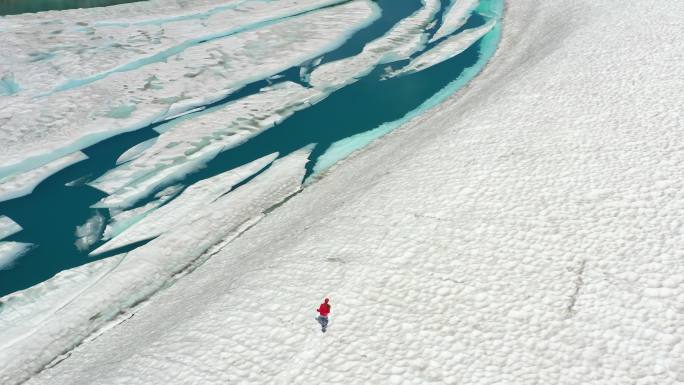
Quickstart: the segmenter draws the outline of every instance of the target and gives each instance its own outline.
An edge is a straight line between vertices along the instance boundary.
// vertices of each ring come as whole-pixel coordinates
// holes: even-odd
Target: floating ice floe
[[[450,59],[461,53],[470,47],[494,28],[498,21],[493,18],[482,26],[466,30],[447,39],[431,49],[412,60],[409,64],[402,68],[395,71],[392,71],[385,75],[385,79],[420,71],[438,64]]]
[[[75,231],[76,239],[75,244],[78,249],[82,251],[88,249],[98,241],[99,241],[105,226],[105,219],[103,215],[97,212],[82,225],[77,227]]]
[[[13,242],[0,242],[0,270],[7,269],[11,267],[13,263],[30,249],[32,245],[27,243]]]
[[[195,202],[193,211],[178,219],[168,231],[145,245],[126,254],[113,257],[71,270],[63,271],[53,278],[34,287],[0,298],[9,311],[0,311],[0,362],[4,362],[1,377],[16,379],[41,369],[56,356],[78,344],[87,336],[117,316],[120,312],[145,299],[168,284],[176,276],[183,273],[190,265],[210,256],[206,251],[221,242],[227,243],[258,221],[270,207],[276,205],[301,189],[301,184],[312,145],[276,161],[261,174],[229,194],[220,196],[212,201]],[[217,175],[215,181],[226,181],[226,175]],[[207,181],[206,187],[215,194],[211,181]],[[229,170],[230,179],[236,174]]]
[[[0,166],[18,173],[49,162],[65,153],[76,151],[119,133],[134,130],[218,100],[251,82],[269,77],[299,63],[316,57],[340,45],[353,33],[379,16],[378,7],[369,1],[355,1],[313,12],[300,11],[301,15],[290,17],[236,34],[190,45],[161,61],[153,60],[122,72],[114,72],[99,80],[40,97],[20,93],[11,97],[0,98],[0,118],[5,147],[0,157]],[[337,2],[291,2],[297,7],[336,3]]]
[[[327,90],[333,90],[354,82],[360,77],[368,73],[378,64],[405,59],[425,46],[427,39],[425,30],[440,8],[440,0],[423,0],[423,7],[410,16],[398,22],[391,30],[381,37],[367,44],[360,54],[347,58],[331,62],[318,67],[310,74],[309,81],[312,86]]]
[[[10,218],[6,216],[0,215],[0,241],[22,230],[21,226],[16,223]]]
[[[275,153],[211,178],[206,179],[196,183],[186,189],[174,200],[145,217],[91,253],[91,255],[96,255],[120,248],[133,243],[154,238],[168,231],[201,207],[212,202],[231,191],[233,187],[262,170],[274,161],[279,154]]]
[[[117,159],[116,164],[119,165],[130,161],[140,156],[144,151],[150,147],[156,142],[157,138],[155,137],[140,143],[132,147],[125,152]]]
[[[110,217],[110,223],[108,223],[103,234],[103,239],[107,240],[116,236],[128,228],[142,219],[157,208],[161,206],[182,192],[183,186],[179,184],[170,186],[155,194],[153,200],[139,207],[132,209],[121,209],[115,208],[109,209]]]
[[[83,152],[75,152],[32,170],[17,174],[11,174],[8,176],[0,177],[0,201],[12,199],[30,194],[40,183],[51,175],[59,171],[88,158]],[[3,170],[0,167],[0,174]]]
[[[478,0],[452,0],[449,9],[445,13],[442,24],[429,41],[433,42],[451,34],[463,26],[467,21],[471,13],[478,5],[480,1]]]

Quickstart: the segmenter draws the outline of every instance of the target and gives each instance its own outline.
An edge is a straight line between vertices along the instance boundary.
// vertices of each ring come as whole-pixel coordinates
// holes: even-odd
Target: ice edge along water
[[[476,39],[468,39],[467,47],[461,44],[458,48],[460,53],[480,39],[480,53],[477,61],[473,66],[466,68],[460,76],[423,103],[419,107],[408,113],[402,118],[392,122],[388,122],[372,130],[349,137],[334,143],[318,160],[314,168],[314,173],[305,183],[310,183],[341,160],[378,138],[405,124],[414,118],[433,108],[448,98],[464,86],[482,71],[496,51],[501,35],[501,19],[503,15],[503,9],[502,2],[495,1],[489,2],[482,1],[479,7],[479,11],[490,19],[487,23],[486,32],[482,34]],[[431,49],[441,53],[430,60],[425,60],[423,69],[446,60],[444,56],[452,56],[452,52],[443,49],[441,44]],[[459,33],[443,43],[447,44],[449,40],[462,41],[462,37]]]
[[[171,183],[186,174],[201,168],[218,154],[243,142],[283,120],[298,110],[307,107],[326,96],[322,92],[287,81],[262,89],[259,93],[245,97],[225,105],[205,110],[187,119],[183,118],[171,123],[160,126],[155,130],[160,133],[153,145],[144,153],[129,163],[116,167],[89,184],[110,194],[97,203],[95,207],[125,209],[129,208],[153,191]]]
[[[41,182],[50,176],[64,169],[81,161],[88,159],[86,155],[79,151],[57,159],[51,162],[23,173],[11,175],[0,178],[0,201],[8,200],[30,194]]]
[[[465,24],[472,11],[476,9],[480,5],[480,1],[476,0],[452,0],[446,14],[440,27],[430,40],[430,42],[436,41],[453,33]]]
[[[22,230],[21,226],[16,223],[10,218],[4,215],[0,215],[0,240],[2,240]]]
[[[386,74],[386,78],[390,78],[416,72],[431,67],[458,55],[474,44],[486,34],[492,30],[499,20],[491,19],[482,26],[466,30],[445,40],[426,52],[415,58],[406,66],[400,69]]]
[[[18,242],[10,242],[0,241],[0,270],[8,269],[12,266],[14,262],[29,250],[32,246],[31,244]]]
[[[231,191],[237,185],[270,165],[278,156],[278,152],[256,160],[250,163],[196,183],[190,186],[171,202],[154,211],[106,243],[89,254],[96,255],[111,251],[146,239],[152,239],[172,229],[176,224],[181,222],[194,211],[199,209],[198,203],[212,202]]]
[[[60,278],[81,280],[68,271],[62,272],[54,279],[2,298],[3,306],[9,309],[19,306],[24,314],[41,314],[43,321],[36,323],[13,323],[14,316],[8,311],[0,311],[0,325],[14,325],[0,331],[0,359],[6,366],[0,373],[2,383],[12,383],[26,379],[61,354],[77,345],[86,337],[113,319],[122,311],[140,302],[160,289],[169,285],[172,278],[185,270],[212,247],[223,240],[239,235],[245,224],[251,224],[272,206],[276,205],[300,190],[306,162],[313,146],[309,146],[274,162],[270,167],[247,184],[211,202],[196,202],[200,207],[181,221],[175,223],[173,229],[134,251],[99,262],[97,266],[104,266],[105,272],[96,271],[97,277],[94,281],[91,274],[84,275],[82,284],[76,284],[77,292],[65,304],[62,298],[49,297],[54,303],[43,301],[36,304],[39,308],[32,311],[30,298],[45,291],[44,286],[58,287]],[[76,270],[89,270],[86,265]],[[202,233],[201,237],[193,237],[198,232]],[[232,215],[223,215],[228,210]]]
[[[352,83],[368,73],[380,63],[401,60],[407,58],[424,47],[427,41],[424,29],[433,19],[440,8],[440,0],[423,0],[423,6],[412,15],[402,20],[383,36],[368,43],[358,55],[328,63],[314,69],[309,76],[310,85],[324,91],[333,91]]]

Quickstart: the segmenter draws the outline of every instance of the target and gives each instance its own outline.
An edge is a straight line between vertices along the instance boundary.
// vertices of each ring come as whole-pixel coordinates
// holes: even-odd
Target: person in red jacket
[[[322,328],[322,332],[325,333],[327,328],[328,320],[328,314],[330,313],[331,309],[328,298],[325,298],[324,303],[321,304],[317,310],[320,315],[317,319],[320,324],[321,324]]]

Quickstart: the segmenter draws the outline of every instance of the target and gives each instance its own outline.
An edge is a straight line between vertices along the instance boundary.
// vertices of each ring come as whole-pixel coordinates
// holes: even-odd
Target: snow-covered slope
[[[501,48],[485,72],[470,87],[427,116],[422,116],[332,170],[212,256],[206,263],[135,310],[135,316],[72,351],[69,358],[33,377],[28,384],[179,384],[272,383],[409,384],[676,384],[684,382],[684,177],[684,121],[681,110],[684,82],[683,51],[679,39],[683,26],[684,3],[653,0],[635,2],[607,1],[516,0],[508,3]],[[319,333],[314,310],[324,295],[332,298],[332,316],[328,334]],[[163,237],[173,247],[185,245],[170,234]]]

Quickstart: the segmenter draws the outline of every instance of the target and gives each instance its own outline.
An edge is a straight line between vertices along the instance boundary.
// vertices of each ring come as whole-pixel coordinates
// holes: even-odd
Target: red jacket
[[[328,303],[328,299],[326,299],[324,303],[321,304],[317,310],[320,314],[321,316],[326,317],[327,317],[330,312],[331,308],[331,307]]]

